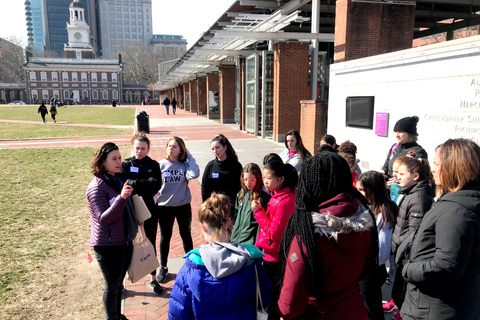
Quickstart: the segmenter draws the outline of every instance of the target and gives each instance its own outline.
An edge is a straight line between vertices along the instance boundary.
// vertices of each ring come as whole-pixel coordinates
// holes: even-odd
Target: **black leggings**
[[[176,207],[167,207],[165,206],[159,207],[159,213],[158,217],[160,226],[161,237],[160,242],[160,260],[162,268],[167,266],[170,245],[170,241],[172,236],[175,217],[177,221],[180,235],[182,239],[185,253],[186,253],[193,249],[193,242],[191,234],[191,227],[192,215],[190,203]]]
[[[156,244],[156,239],[158,227],[159,217],[159,207],[155,205],[155,206],[150,207],[150,205],[148,208],[151,214],[151,217],[145,221],[144,226],[144,228],[146,236],[152,244],[154,248],[155,254],[156,257],[157,255]],[[151,275],[156,275],[156,270],[152,270]]]
[[[278,279],[279,265],[278,263],[270,262],[263,260],[263,266],[268,277],[272,284],[273,288],[272,300],[268,308],[268,320],[279,320],[280,317],[277,311],[277,303],[279,298],[280,290],[278,286]]]
[[[55,121],[55,117],[56,115],[55,114],[51,114],[51,118]]]
[[[111,246],[98,246],[94,247],[95,255],[103,276],[105,284],[104,287],[103,302],[107,320],[118,320],[121,314],[121,306],[122,284],[131,261],[133,249],[132,241],[129,241],[127,244]]]
[[[360,288],[364,301],[366,307],[369,320],[377,320],[384,319],[384,312],[382,306],[382,295],[381,286],[386,282],[387,272],[384,264],[373,270],[368,278],[360,282]]]

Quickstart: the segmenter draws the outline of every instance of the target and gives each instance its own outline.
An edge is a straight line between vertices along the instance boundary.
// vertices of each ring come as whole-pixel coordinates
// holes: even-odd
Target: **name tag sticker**
[[[171,175],[172,174],[168,171],[166,171],[161,174],[165,177],[170,177]]]
[[[213,173],[212,174],[212,178],[214,179],[219,178],[219,173],[215,173],[217,172]]]
[[[139,168],[137,167],[132,166],[131,168],[130,166],[130,172],[134,173],[138,173],[139,172]]]

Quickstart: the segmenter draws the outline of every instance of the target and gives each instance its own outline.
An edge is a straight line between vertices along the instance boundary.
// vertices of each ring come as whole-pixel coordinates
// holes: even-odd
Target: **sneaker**
[[[392,317],[392,319],[397,320],[402,320],[402,318],[400,314],[400,311],[397,311]]]
[[[157,281],[158,280],[152,280],[149,285],[153,290],[154,294],[159,295],[161,295],[162,294],[164,290],[159,284]]]
[[[157,281],[160,283],[165,283],[167,279],[168,271],[168,266],[167,268],[161,267],[160,270],[157,275]]]
[[[393,299],[390,299],[387,303],[383,304],[383,309],[385,313],[389,313],[393,311],[396,307],[395,303],[394,303]]]

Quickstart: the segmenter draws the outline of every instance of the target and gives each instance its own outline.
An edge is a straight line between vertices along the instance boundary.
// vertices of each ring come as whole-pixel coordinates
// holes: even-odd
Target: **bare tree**
[[[175,58],[175,52],[171,52],[156,50],[153,46],[149,46],[136,42],[131,42],[133,43],[123,45],[121,53],[123,62],[126,62],[124,73],[124,84],[136,84],[149,85],[158,81],[158,63],[165,61],[171,60]]]
[[[2,53],[3,57],[0,60],[0,75],[1,73],[0,81],[7,83],[20,83],[24,82],[25,78],[23,67],[25,63],[24,45],[22,41],[14,36],[2,41]]]

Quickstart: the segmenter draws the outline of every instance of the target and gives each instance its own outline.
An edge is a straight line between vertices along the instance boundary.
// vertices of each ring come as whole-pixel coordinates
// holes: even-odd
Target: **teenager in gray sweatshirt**
[[[196,161],[186,148],[184,141],[178,137],[173,137],[168,140],[165,159],[159,161],[160,168],[162,175],[162,186],[155,197],[156,203],[159,207],[159,221],[161,234],[160,245],[160,261],[161,267],[157,277],[157,281],[162,283],[167,281],[168,269],[167,264],[171,238],[175,219],[177,219],[180,235],[182,239],[185,253],[193,249],[193,243],[191,235],[191,225],[192,215],[190,201],[191,203],[191,194],[188,185],[188,181],[199,177],[200,171]]]

